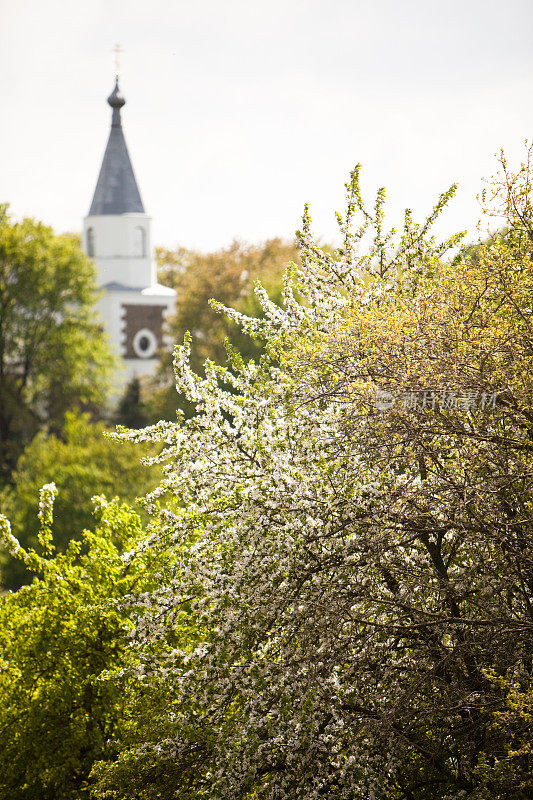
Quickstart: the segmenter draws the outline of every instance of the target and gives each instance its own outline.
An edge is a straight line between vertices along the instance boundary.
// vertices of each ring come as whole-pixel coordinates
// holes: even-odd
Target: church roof
[[[126,144],[121,123],[120,110],[126,101],[120,93],[117,76],[114,89],[107,101],[113,110],[111,129],[97,183],[89,213],[89,216],[122,214],[131,212],[144,213],[144,209]]]

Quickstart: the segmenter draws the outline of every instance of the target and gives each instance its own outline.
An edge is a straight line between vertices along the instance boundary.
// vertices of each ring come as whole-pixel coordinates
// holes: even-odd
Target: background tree
[[[43,424],[59,425],[66,410],[75,406],[98,407],[104,402],[111,359],[104,335],[94,315],[95,292],[96,288],[94,267],[82,251],[77,237],[70,235],[56,236],[50,228],[29,218],[12,223],[5,205],[0,208],[0,476],[5,480],[10,474],[23,447]]]
[[[4,489],[0,496],[3,511],[11,521],[14,533],[23,547],[38,547],[38,498],[41,485],[54,482],[59,492],[55,507],[53,534],[54,546],[63,552],[71,539],[79,539],[85,529],[91,526],[93,519],[92,496],[104,494],[110,499],[116,497],[132,505],[136,498],[146,494],[160,480],[160,469],[140,464],[142,450],[127,443],[118,444],[105,436],[107,429],[103,423],[91,424],[89,414],[68,412],[60,436],[39,432],[28,446],[19,460],[12,477],[12,485]],[[4,554],[2,560],[2,583],[4,587],[15,588],[30,578],[22,560],[9,558]],[[144,455],[150,455],[154,452],[145,448]]]
[[[148,422],[148,418],[145,406],[141,394],[141,383],[138,377],[134,377],[127,385],[123,394],[119,402],[114,417],[115,424],[131,428],[140,428],[145,426]]]

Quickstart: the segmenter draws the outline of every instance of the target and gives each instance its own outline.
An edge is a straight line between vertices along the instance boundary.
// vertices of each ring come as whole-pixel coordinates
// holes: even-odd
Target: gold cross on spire
[[[117,78],[119,77],[120,65],[120,54],[124,52],[120,47],[119,44],[115,44],[115,47],[111,50],[114,54],[115,73]]]

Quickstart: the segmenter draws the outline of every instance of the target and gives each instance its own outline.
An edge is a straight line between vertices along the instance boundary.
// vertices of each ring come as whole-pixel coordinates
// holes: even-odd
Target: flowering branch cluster
[[[157,460],[165,465],[165,480],[145,501],[153,523],[142,547],[172,552],[152,591],[130,597],[137,628],[133,639],[141,664],[132,677],[143,687],[131,718],[137,720],[136,733],[117,765],[100,766],[101,790],[109,797],[156,797],[207,798],[211,800],[355,798],[496,798],[520,789],[524,774],[490,778],[484,764],[496,765],[506,750],[505,734],[493,727],[493,710],[506,705],[502,692],[483,670],[527,680],[526,662],[533,640],[532,558],[525,530],[531,521],[531,471],[513,436],[484,428],[481,440],[468,420],[453,418],[453,430],[431,429],[435,418],[419,421],[424,433],[412,440],[413,414],[369,414],[360,385],[376,387],[380,363],[393,378],[402,344],[412,342],[413,316],[394,324],[395,301],[406,303],[439,272],[443,255],[459,238],[438,244],[429,229],[454,190],[443,196],[424,225],[415,225],[408,211],[402,235],[383,232],[383,190],[372,213],[361,201],[357,168],[348,186],[346,217],[338,217],[345,243],[334,255],[324,252],[312,238],[307,208],[299,235],[303,267],[288,267],[282,308],[271,302],[260,286],[256,290],[265,316],[257,320],[220,308],[248,334],[266,339],[269,353],[258,363],[246,362],[228,346],[228,367],[207,363],[203,379],[190,368],[190,339],[175,350],[176,385],[196,407],[196,416],[117,436],[163,446]],[[380,361],[358,322],[363,318],[376,322],[383,307],[389,310]],[[495,471],[502,469],[505,450],[508,470],[499,482]],[[371,231],[374,235],[364,254],[359,252]],[[520,409],[516,425],[528,424]],[[353,224],[357,211],[363,219],[358,229]]]

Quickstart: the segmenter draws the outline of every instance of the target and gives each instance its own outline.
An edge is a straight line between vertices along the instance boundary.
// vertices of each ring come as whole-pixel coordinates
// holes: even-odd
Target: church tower
[[[113,351],[120,357],[121,367],[114,380],[114,394],[120,394],[131,379],[152,373],[157,368],[157,350],[171,346],[164,332],[165,319],[174,311],[176,291],[156,283],[156,271],[152,258],[150,233],[151,219],[145,212],[126,144],[121,119],[121,110],[126,101],[120,92],[117,77],[114,89],[107,101],[112,109],[111,129],[90,209],[83,226],[83,248],[94,261],[97,269],[99,286],[103,293],[98,305]]]

